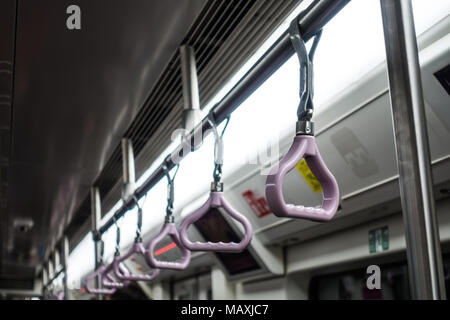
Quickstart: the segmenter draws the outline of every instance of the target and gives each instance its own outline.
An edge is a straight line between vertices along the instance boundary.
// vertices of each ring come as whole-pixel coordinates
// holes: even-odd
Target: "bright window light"
[[[315,85],[315,98],[316,115],[327,110],[328,101],[360,79],[370,71],[385,60],[385,51],[380,6],[379,0],[353,0],[331,21],[326,25],[314,59]],[[269,147],[279,143],[285,137],[294,135],[297,108],[299,99],[299,66],[297,57],[293,56],[239,107],[233,114],[224,139],[225,151],[224,178],[228,177],[244,164],[252,163],[256,154],[264,153]],[[181,163],[175,183],[175,199],[174,208],[177,214],[186,215],[205,200],[212,180],[213,164],[213,136],[209,134],[200,149],[188,155]],[[166,204],[167,180],[163,178],[140,202],[144,211],[142,232],[157,232],[164,219]],[[232,88],[288,27],[291,20],[309,5],[312,1],[303,1],[258,50],[202,110],[203,116]],[[450,13],[450,0],[433,0],[432,6],[428,0],[413,0],[413,8],[415,17],[416,33],[421,34]],[[79,286],[79,279],[94,269],[94,248],[91,234],[88,234],[71,253],[69,263],[69,283]],[[122,248],[128,246],[134,239],[136,227],[136,207],[118,221],[121,231]],[[175,139],[172,143],[137,181],[138,187],[148,178],[167,155],[179,145],[180,139]],[[115,245],[115,228],[111,227],[104,235],[106,262],[112,258]],[[120,200],[102,220],[102,224],[123,204]]]
[[[72,289],[80,289],[80,282],[83,277],[94,269],[95,264],[94,261],[94,245],[91,233],[88,233],[72,252],[70,254],[67,268],[68,276],[68,286]]]

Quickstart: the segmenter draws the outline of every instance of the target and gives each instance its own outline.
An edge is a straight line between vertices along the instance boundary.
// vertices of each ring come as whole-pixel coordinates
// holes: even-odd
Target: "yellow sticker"
[[[317,193],[322,192],[322,187],[320,183],[314,175],[307,164],[306,160],[302,159],[296,166],[296,167],[301,174],[309,185],[313,191]]]

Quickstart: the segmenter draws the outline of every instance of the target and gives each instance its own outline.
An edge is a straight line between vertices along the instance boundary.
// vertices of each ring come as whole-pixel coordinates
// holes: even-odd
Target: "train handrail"
[[[111,272],[115,271],[113,269],[113,263],[111,263],[106,267],[105,267],[101,277],[102,285],[106,288],[114,288],[118,289],[123,288],[129,285],[131,281],[117,281],[111,274]],[[127,275],[128,271],[122,264],[121,264],[117,267],[119,267],[121,272]]]
[[[100,266],[86,278],[84,287],[86,291],[87,292],[91,294],[111,294],[115,293],[117,289],[115,288],[92,288],[89,286],[89,282],[99,277],[101,278],[105,268],[104,266]]]
[[[339,205],[339,190],[338,185],[334,176],[326,166],[320,154],[315,141],[314,132],[314,124],[311,120],[313,113],[313,60],[314,54],[321,36],[322,29],[314,36],[314,41],[309,53],[308,53],[300,32],[298,20],[294,19],[291,24],[290,29],[290,38],[299,59],[300,65],[300,101],[297,113],[298,118],[297,127],[297,134],[290,149],[284,158],[275,166],[271,170],[266,181],[265,193],[269,207],[275,215],[280,217],[299,218],[322,222],[331,220],[336,213]],[[314,175],[321,185],[323,192],[323,199],[322,206],[318,208],[286,204],[283,195],[282,188],[285,175],[293,169],[304,158]]]
[[[159,234],[148,243],[145,257],[148,264],[153,268],[182,270],[186,268],[190,261],[191,252],[184,246],[180,239],[179,234],[173,221],[168,221],[166,220]],[[154,257],[154,251],[156,246],[164,237],[168,236],[172,239],[179,249],[181,253],[181,260],[177,262],[167,261],[163,261],[159,260]]]
[[[180,227],[179,233],[181,241],[186,248],[192,251],[212,251],[235,252],[239,252],[245,249],[251,241],[252,237],[253,229],[249,221],[241,214],[231,207],[224,197],[223,192],[211,192],[209,198],[197,211],[185,218]],[[200,219],[212,209],[210,208],[223,208],[225,212],[244,226],[244,236],[239,243],[231,242],[227,243],[221,242],[192,242],[188,239],[187,230],[191,224]]]
[[[147,244],[145,257],[148,264],[153,268],[181,270],[185,269],[189,264],[191,255],[190,251],[184,246],[180,240],[180,237],[175,225],[173,214],[174,192],[174,180],[180,166],[178,165],[175,173],[171,179],[168,166],[165,166],[165,173],[168,180],[168,196],[167,198],[168,202],[166,210],[166,214],[164,224],[158,235]],[[177,262],[175,261],[163,261],[159,260],[154,257],[154,251],[157,244],[167,236],[169,236],[174,242],[181,252],[181,260]]]
[[[334,177],[324,163],[317,148],[314,137],[310,136],[296,136],[292,145],[288,153],[274,169],[270,173],[267,178],[265,191],[268,205],[272,212],[279,217],[302,218],[314,221],[327,221],[332,219],[337,210],[339,203],[339,192],[337,183]],[[304,157],[309,167],[314,175],[321,184],[323,192],[323,202],[320,208],[297,206],[290,204],[286,204],[283,196],[282,189],[283,181],[286,174],[293,169]]]
[[[130,273],[126,274],[122,271],[120,267],[122,263],[135,254],[139,254],[145,257],[146,255],[146,251],[142,243],[143,242],[134,242],[132,246],[128,252],[124,256],[115,256],[113,263],[114,272],[117,278],[121,280],[144,281],[150,281],[156,278],[159,274],[160,270],[154,267],[152,274],[132,274]]]
[[[224,148],[223,141],[223,136],[228,125],[230,118],[228,118],[221,135],[219,133],[211,112],[208,119],[213,130],[214,136],[214,164],[215,164],[213,176],[214,180],[211,185],[211,190],[209,199],[197,210],[185,218],[180,227],[180,237],[181,241],[185,247],[192,251],[210,251],[233,252],[239,252],[245,249],[252,239],[253,229],[247,218],[231,207],[224,197],[223,193],[222,172]],[[222,208],[230,216],[242,224],[244,228],[244,236],[239,243],[231,242],[192,242],[188,239],[187,232],[190,225],[201,218],[211,210],[211,208]]]
[[[139,254],[145,257],[146,251],[142,243],[142,238],[141,234],[142,230],[142,225],[143,211],[136,198],[134,197],[135,202],[137,207],[137,221],[136,236],[134,242],[132,246],[126,254],[122,256],[118,255],[115,256],[113,262],[113,269],[115,274],[117,278],[121,280],[142,281],[150,281],[157,277],[159,273],[159,269],[153,269],[152,274],[132,274],[128,272],[126,273],[122,272],[120,265],[125,262],[129,258],[135,254]]]

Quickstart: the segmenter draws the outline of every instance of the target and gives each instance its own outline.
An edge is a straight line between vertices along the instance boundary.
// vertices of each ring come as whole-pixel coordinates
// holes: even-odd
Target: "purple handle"
[[[182,270],[186,268],[189,264],[191,255],[190,251],[185,248],[181,242],[179,235],[176,229],[175,224],[170,222],[166,222],[158,235],[147,244],[147,249],[145,255],[147,263],[153,268]],[[172,239],[181,251],[181,260],[178,262],[161,261],[156,259],[153,253],[156,245],[167,235]]]
[[[88,284],[89,284],[89,282],[93,280],[99,276],[102,277],[103,271],[104,273],[105,267],[101,265],[98,269],[87,277],[85,285],[86,292],[90,293],[91,294],[111,294],[115,293],[116,289],[115,288],[105,289],[100,289],[90,288]]]
[[[122,271],[122,267],[121,263],[126,260],[134,254],[140,254],[144,256],[146,252],[144,247],[141,242],[135,242],[130,250],[125,255],[121,256],[115,256],[113,263],[114,272],[117,278],[121,280],[144,281],[149,281],[154,279],[159,274],[160,270],[158,269],[154,269],[152,274],[140,275],[135,275],[127,273]]]
[[[113,263],[110,263],[104,270],[101,275],[102,277],[102,285],[107,288],[115,288],[120,289],[118,288],[123,288],[129,285],[129,281],[120,282],[113,278],[113,276],[109,274],[113,271]],[[121,272],[125,274],[129,273],[128,272],[124,266],[120,265],[119,267]]]
[[[64,297],[64,292],[59,292],[59,293],[55,295],[50,297],[49,300],[64,300],[65,296]]]
[[[201,207],[197,211],[185,218],[180,227],[180,237],[181,241],[185,247],[192,251],[212,251],[235,252],[239,252],[245,249],[250,242],[252,237],[253,231],[251,224],[246,218],[231,207],[226,201],[222,192],[211,192],[210,196],[206,203]],[[244,227],[244,237],[239,243],[229,242],[231,243],[218,242],[214,243],[210,242],[203,243],[199,242],[191,242],[187,236],[187,230],[191,224],[203,217],[211,208],[218,208],[220,207],[224,208],[227,213],[233,218],[241,223]]]
[[[294,137],[294,141],[289,151],[286,155],[280,162],[278,166],[273,168],[267,178],[265,191],[268,204],[273,213],[279,217],[302,218],[318,222],[329,221],[335,215],[339,204],[339,191],[337,183],[331,172],[329,171],[319,153],[314,136],[301,136]],[[282,191],[283,179],[288,172],[295,168],[302,158],[305,158],[308,165],[314,175],[321,184],[323,191],[323,200],[321,208],[298,206],[285,203]]]

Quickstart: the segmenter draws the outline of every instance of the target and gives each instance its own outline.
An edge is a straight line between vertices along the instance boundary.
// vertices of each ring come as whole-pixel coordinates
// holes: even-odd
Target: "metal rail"
[[[291,44],[288,32],[285,32],[268,51],[246,74],[212,110],[212,115],[217,126],[232,113],[281,66],[294,54],[294,50]],[[177,159],[182,159],[193,150],[198,149],[202,139],[194,139],[194,137],[202,137],[210,131],[211,127],[206,116],[199,125],[194,128],[189,135],[186,136],[183,143],[170,154],[166,159],[135,192],[136,199],[140,199],[155,185],[165,176],[164,164],[171,169],[176,165],[172,160],[172,156],[177,155]],[[345,6],[351,1],[349,0],[315,0],[307,9],[302,12],[298,18],[303,37],[307,41],[314,35]],[[119,219],[122,216],[135,205],[134,201],[130,201],[117,210],[114,214],[98,231],[101,234],[107,231],[114,223],[115,219]]]
[[[440,245],[439,232],[435,210],[430,155],[418,53],[412,8],[410,0],[381,0],[381,7],[385,40],[391,102],[399,178],[402,212],[406,235],[406,246],[410,289],[413,299],[445,299],[445,286]]]
[[[65,234],[62,239],[61,246],[62,257],[62,261],[64,276],[63,283],[64,297],[65,301],[70,299],[69,295],[68,282],[68,271],[69,251],[69,242],[68,238]]]
[[[98,231],[98,227],[100,223],[101,217],[101,206],[100,193],[98,187],[91,187],[90,193],[91,201],[91,217],[92,219],[91,226],[94,242],[94,248],[95,270],[96,270],[101,266],[102,262],[103,244],[100,240]],[[96,289],[102,289],[102,284],[99,277],[96,277],[96,281],[95,286]],[[101,300],[103,295],[97,294],[96,296],[97,300]]]

